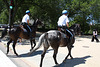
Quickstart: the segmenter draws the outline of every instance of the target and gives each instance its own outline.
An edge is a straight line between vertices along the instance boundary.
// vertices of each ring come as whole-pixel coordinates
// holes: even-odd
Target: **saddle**
[[[32,37],[32,32],[30,32],[27,26],[20,25],[20,26],[24,33],[28,35],[31,39],[35,39],[33,38]]]
[[[67,33],[65,28],[59,28],[57,29],[66,35],[66,39],[67,37],[69,40],[69,35]]]
[[[24,25],[20,25],[20,28],[25,32],[29,32],[22,26]]]

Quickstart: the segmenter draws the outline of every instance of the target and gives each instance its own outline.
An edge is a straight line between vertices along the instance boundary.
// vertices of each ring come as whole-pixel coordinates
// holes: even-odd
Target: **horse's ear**
[[[38,20],[40,19],[36,19],[36,23]]]

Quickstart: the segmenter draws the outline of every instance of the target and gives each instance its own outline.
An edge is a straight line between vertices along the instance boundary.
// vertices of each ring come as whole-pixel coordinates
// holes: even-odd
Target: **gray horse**
[[[30,54],[34,52],[35,51],[40,48],[41,45],[43,45],[44,49],[42,55],[41,53],[41,58],[40,67],[42,67],[43,58],[44,58],[46,52],[50,45],[53,49],[54,51],[53,57],[55,62],[55,64],[59,64],[58,63],[56,59],[56,56],[58,52],[58,48],[60,47],[64,47],[67,46],[69,52],[67,56],[65,58],[63,62],[68,58],[69,55],[71,58],[72,59],[73,58],[71,54],[71,50],[73,45],[75,41],[75,38],[73,32],[71,31],[73,35],[70,39],[70,41],[69,41],[67,36],[65,36],[67,35],[59,31],[55,30],[51,30],[41,35],[39,39],[38,46],[29,53]]]

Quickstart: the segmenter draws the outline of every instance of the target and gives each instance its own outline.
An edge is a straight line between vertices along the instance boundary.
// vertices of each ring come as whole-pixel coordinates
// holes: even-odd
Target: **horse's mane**
[[[74,27],[80,25],[75,23],[69,27],[71,28],[69,29],[73,29]]]
[[[75,23],[75,24],[72,25],[69,29],[70,29],[74,30],[75,34],[76,34],[81,31],[81,29],[80,24]]]

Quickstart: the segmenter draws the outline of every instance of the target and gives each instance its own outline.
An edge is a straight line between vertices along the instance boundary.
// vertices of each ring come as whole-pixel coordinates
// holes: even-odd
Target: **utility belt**
[[[68,29],[68,27],[66,26],[58,26],[58,28]]]
[[[29,32],[32,32],[31,28],[29,27],[28,23],[24,22],[22,22],[21,25],[25,27],[24,28],[28,29],[26,28],[28,28]]]
[[[22,21],[21,25],[25,26],[29,24],[25,22],[23,22]]]
[[[67,26],[58,26],[58,30],[62,32],[71,36],[73,36],[73,34],[69,31]]]
[[[64,33],[66,33],[67,26],[58,26],[58,30]]]

